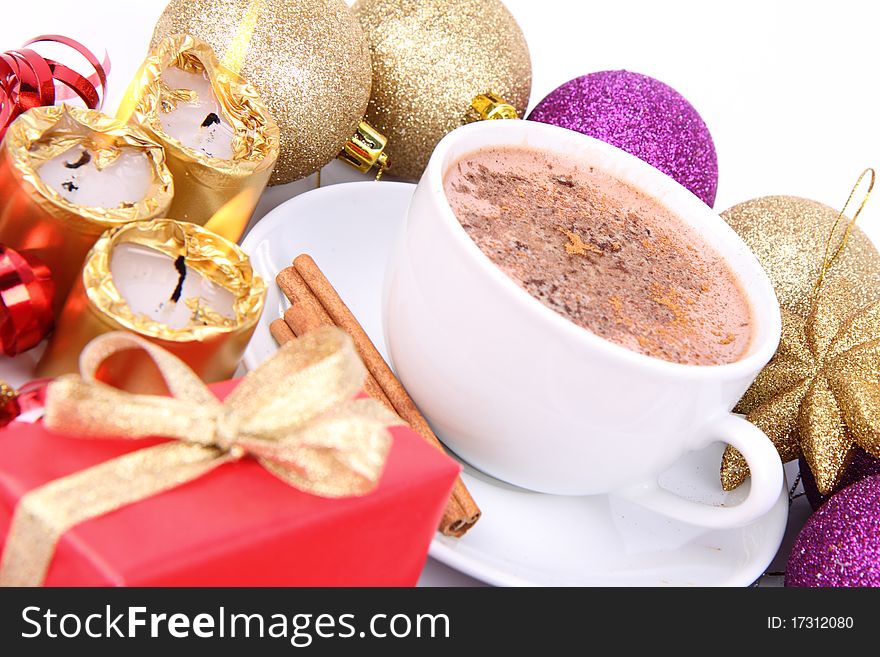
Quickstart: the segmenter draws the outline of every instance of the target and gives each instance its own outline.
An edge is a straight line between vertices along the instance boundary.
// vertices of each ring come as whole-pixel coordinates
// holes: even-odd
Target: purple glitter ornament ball
[[[819,491],[811,471],[803,456],[799,457],[799,465],[805,494],[813,510],[817,510],[836,492],[869,476],[880,475],[880,459],[873,456],[860,448],[856,447],[854,456],[850,464],[845,470],[839,484],[830,495],[822,495]]]
[[[571,80],[554,90],[533,109],[528,119],[571,129],[601,140],[629,152],[670,176],[711,206],[715,201],[718,179],[718,165],[713,141],[707,126],[692,105],[671,87],[653,78],[624,70],[593,73]]]
[[[880,587],[880,476],[872,476],[864,479],[836,493],[815,513],[811,516],[799,534],[789,557],[785,581],[785,586],[802,587]]]

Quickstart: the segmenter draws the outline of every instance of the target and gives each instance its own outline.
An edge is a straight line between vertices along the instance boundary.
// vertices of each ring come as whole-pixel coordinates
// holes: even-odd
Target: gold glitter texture
[[[47,389],[45,425],[74,439],[167,437],[175,440],[129,453],[50,482],[26,493],[16,506],[0,565],[0,586],[35,586],[42,583],[61,535],[75,525],[195,480],[226,463],[250,456],[284,482],[308,493],[329,497],[364,495],[378,483],[392,440],[387,428],[403,422],[373,399],[351,399],[361,387],[366,371],[348,334],[335,327],[323,327],[283,346],[271,359],[245,377],[222,404],[181,360],[157,346],[126,332],[109,333],[93,341],[82,354],[82,376],[69,375],[52,382]],[[173,396],[131,395],[95,380],[100,364],[115,353],[135,349],[144,350],[161,372]]]
[[[443,136],[467,122],[474,96],[491,92],[505,99],[522,114],[527,107],[531,84],[531,66],[527,44],[517,23],[499,0],[359,0],[353,7],[369,42],[373,68],[373,88],[366,120],[388,138],[389,174],[407,180],[418,180],[433,150]]]
[[[725,211],[722,216],[739,235],[756,255],[772,283],[781,307],[805,318],[810,312],[813,289],[821,271],[828,237],[839,215],[839,210],[811,200],[789,196],[768,196],[741,203]],[[836,259],[828,274],[826,284],[839,278],[848,279],[853,285],[853,297],[843,300],[849,311],[855,311],[880,298],[880,255],[865,234],[855,225],[844,249]]]
[[[270,184],[284,183],[309,175],[333,159],[355,132],[367,109],[371,83],[369,51],[362,30],[342,0],[180,0],[171,0],[155,26],[152,48],[164,37],[175,34],[190,34],[207,42],[220,57],[232,62],[242,61],[240,74],[257,89],[279,126],[281,133],[281,150]],[[245,54],[242,40],[235,37],[243,32],[242,27],[253,29]]]
[[[820,293],[814,305],[814,287],[823,267],[826,243],[840,212],[815,201],[789,196],[774,196],[755,199],[735,206],[721,214],[758,257],[774,287],[782,310],[782,337],[776,354],[752,384],[734,410],[744,414],[772,439],[784,463],[804,454],[822,492],[832,491],[851,457],[853,442],[880,456],[880,443],[868,420],[880,410],[880,405],[870,410],[871,389],[865,382],[880,382],[880,357],[872,362],[873,342],[880,338],[880,328],[875,324],[876,306],[880,299],[880,255],[859,227],[854,227],[845,246],[828,271]],[[722,459],[721,480],[726,491],[739,486],[748,475],[747,465],[738,451],[729,446]]]

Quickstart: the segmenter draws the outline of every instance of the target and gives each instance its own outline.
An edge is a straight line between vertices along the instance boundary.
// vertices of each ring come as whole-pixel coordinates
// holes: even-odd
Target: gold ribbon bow
[[[139,438],[159,435],[176,440],[139,450],[50,482],[25,494],[16,507],[0,565],[0,586],[37,586],[44,580],[60,536],[75,525],[197,479],[222,464],[249,456],[288,484],[309,493],[329,497],[362,495],[376,487],[392,440],[387,427],[403,422],[373,399],[353,399],[367,374],[349,335],[334,327],[323,327],[283,346],[272,358],[246,376],[222,404],[186,364],[163,349],[129,333],[115,331],[96,338],[83,351],[80,362],[82,376],[68,375],[55,381],[48,387],[44,425],[75,438]],[[118,351],[143,348],[158,367],[173,397],[129,394],[97,381],[94,375],[101,363]]]

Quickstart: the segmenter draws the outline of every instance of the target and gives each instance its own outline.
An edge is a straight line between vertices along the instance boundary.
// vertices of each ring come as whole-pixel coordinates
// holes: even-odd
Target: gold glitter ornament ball
[[[863,346],[873,344],[880,332],[877,322],[865,318],[880,317],[880,312],[864,311],[880,301],[880,255],[866,235],[856,226],[827,273],[814,311],[814,288],[822,267],[828,238],[840,211],[815,201],[791,196],[770,196],[747,201],[725,211],[722,216],[755,253],[773,285],[782,310],[783,329],[779,350],[733,409],[761,428],[771,439],[784,463],[804,454],[820,490],[826,492],[834,487],[848,464],[854,443],[876,449],[875,434],[858,428],[870,426],[863,411],[872,407],[864,401],[878,399],[867,392],[879,375],[875,360],[869,359],[866,366],[859,367],[859,356],[868,353]],[[721,482],[726,491],[734,489],[748,477],[748,466],[740,453],[729,445],[721,461]],[[824,342],[810,343],[809,336],[836,335],[847,322],[855,322],[860,329],[850,335],[854,353],[838,353]],[[848,218],[843,217],[832,242],[832,254],[842,238]],[[845,386],[838,381],[842,371],[844,380],[851,379]],[[828,380],[836,384],[832,392]]]
[[[366,111],[371,85],[369,49],[359,24],[342,0],[171,0],[155,26],[152,45],[170,34],[191,34],[207,42],[222,60],[237,35],[247,36],[248,28],[253,27],[246,49],[234,50],[241,58],[240,74],[257,88],[280,128],[281,133],[280,154],[270,184],[284,183],[309,175],[333,159],[356,130]]]
[[[839,215],[839,210],[812,200],[790,196],[769,196],[755,199],[733,206],[721,215],[756,255],[772,283],[781,307],[801,317],[806,317],[811,309],[813,289],[821,270],[828,236]],[[880,255],[870,240],[856,224],[844,248],[826,276],[826,286],[845,278],[853,287],[845,302],[849,311],[855,311],[880,298]],[[838,244],[848,219],[844,219],[838,228],[833,246]]]
[[[531,64],[527,44],[517,23],[499,0],[359,0],[353,7],[369,42],[373,68],[373,88],[366,120],[388,138],[389,173],[396,177],[413,181],[419,178],[434,148],[443,136],[464,123],[472,100],[476,95],[495,92],[516,108],[521,116],[527,107],[531,85]]]

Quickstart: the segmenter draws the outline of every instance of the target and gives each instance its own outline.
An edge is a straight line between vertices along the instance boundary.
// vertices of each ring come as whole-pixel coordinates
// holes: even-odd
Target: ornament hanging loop
[[[876,180],[876,171],[872,168],[866,168],[859,176],[829,233],[826,243],[822,266],[813,290],[814,296],[819,292],[831,267],[844,248],[860,214],[868,202]],[[869,177],[868,186],[858,208],[848,222],[836,250],[832,254],[832,244],[839,225],[844,218],[847,209],[861,186],[865,176]]]

